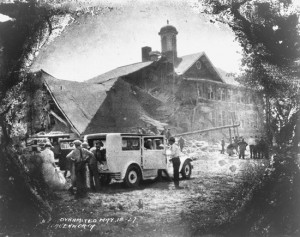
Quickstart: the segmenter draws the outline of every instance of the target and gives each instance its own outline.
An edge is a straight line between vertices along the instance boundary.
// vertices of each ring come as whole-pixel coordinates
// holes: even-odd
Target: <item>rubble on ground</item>
[[[212,155],[209,153],[214,152],[221,151],[221,145],[216,143],[209,144],[207,141],[190,140],[186,140],[185,146],[183,150],[183,153],[189,156],[194,160],[199,159],[203,157],[208,157]]]

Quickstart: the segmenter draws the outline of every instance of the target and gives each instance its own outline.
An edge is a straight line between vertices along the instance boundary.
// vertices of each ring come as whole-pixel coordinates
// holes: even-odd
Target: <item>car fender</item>
[[[181,172],[183,165],[185,162],[186,161],[190,161],[188,162],[192,163],[192,159],[190,157],[186,156],[181,156],[180,159],[181,163],[180,164],[179,171]],[[193,169],[193,166],[192,167]]]
[[[130,165],[134,165],[138,166],[141,172],[141,176],[142,174],[142,170],[139,164],[135,162],[129,162],[125,164],[123,169],[121,171],[121,179],[124,180],[127,170]]]

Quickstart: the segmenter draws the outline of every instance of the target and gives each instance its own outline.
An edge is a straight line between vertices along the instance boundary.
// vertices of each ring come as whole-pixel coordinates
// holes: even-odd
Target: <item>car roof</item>
[[[78,140],[82,141],[82,139],[76,139],[72,138],[74,139],[68,139],[70,138],[67,139],[63,138],[58,140],[60,142],[72,142],[76,140]]]
[[[155,135],[147,134],[131,133],[97,133],[93,134],[88,134],[83,137],[86,139],[91,139],[96,138],[94,139],[101,137],[106,137],[106,135],[111,134],[113,134],[123,136],[139,136],[143,137],[144,136],[159,137],[163,137],[165,135]]]
[[[57,138],[55,137],[59,138],[63,138],[64,137],[68,138],[71,136],[68,134],[53,134],[49,135],[35,135],[28,137],[31,138]]]

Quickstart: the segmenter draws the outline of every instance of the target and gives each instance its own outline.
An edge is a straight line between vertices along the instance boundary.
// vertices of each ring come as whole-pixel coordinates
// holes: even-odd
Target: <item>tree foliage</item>
[[[295,145],[299,143],[296,133],[296,126],[299,119],[299,79],[300,73],[299,69],[300,55],[300,37],[299,12],[293,4],[291,0],[226,0],[204,0],[205,12],[214,15],[216,21],[220,21],[229,25],[234,32],[243,49],[243,59],[242,64],[243,74],[237,78],[243,85],[259,91],[264,95],[265,99],[266,121],[269,134],[273,134],[280,145],[290,142],[293,137]]]
[[[48,5],[41,5],[32,0],[27,2],[18,2],[7,4],[0,4],[0,13],[10,17],[14,20],[0,23],[0,133],[1,137],[0,148],[0,195],[1,199],[0,212],[0,226],[3,231],[13,223],[12,227],[19,225],[27,226],[29,229],[38,222],[50,219],[50,208],[47,198],[38,180],[28,175],[26,168],[21,160],[22,155],[18,153],[16,144],[24,139],[27,133],[28,111],[31,105],[30,96],[30,83],[31,75],[27,72],[39,50],[51,37],[55,31],[53,21],[58,18],[67,14],[65,10],[56,9]]]

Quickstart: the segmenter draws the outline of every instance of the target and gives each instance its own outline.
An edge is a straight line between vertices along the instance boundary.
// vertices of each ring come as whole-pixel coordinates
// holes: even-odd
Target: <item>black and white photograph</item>
[[[300,0],[48,0],[0,0],[0,237],[97,237],[300,237]]]

